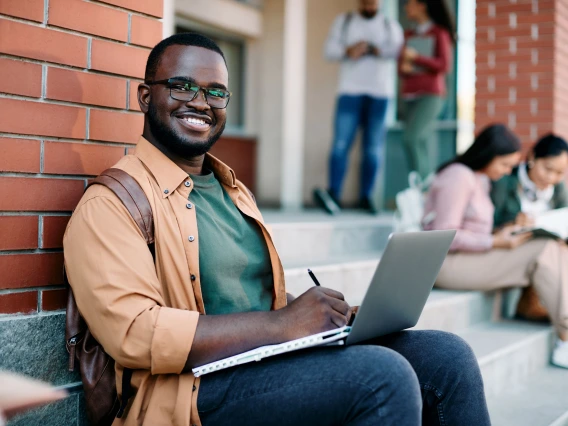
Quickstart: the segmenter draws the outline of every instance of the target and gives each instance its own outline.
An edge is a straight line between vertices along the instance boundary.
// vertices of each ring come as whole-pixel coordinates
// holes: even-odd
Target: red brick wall
[[[478,130],[489,123],[502,122],[509,125],[521,138],[527,147],[542,134],[554,130],[566,137],[568,133],[568,126],[561,121],[568,106],[568,84],[562,81],[563,74],[568,77],[567,65],[568,39],[568,12],[565,0],[477,0],[476,23],[477,27],[476,48],[477,81],[476,86],[476,126]]]
[[[555,29],[555,66],[554,73],[555,77],[554,110],[554,131],[564,136],[568,136],[568,2],[565,0],[556,0]]]
[[[67,291],[62,285],[62,235],[71,212],[83,192],[87,179],[115,163],[137,140],[142,128],[143,118],[138,109],[135,93],[137,83],[142,78],[149,49],[161,39],[162,0],[0,0],[0,314],[29,313],[63,309]]]

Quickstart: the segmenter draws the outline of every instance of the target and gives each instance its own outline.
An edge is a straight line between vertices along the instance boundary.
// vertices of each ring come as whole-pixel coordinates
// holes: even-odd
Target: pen
[[[308,273],[315,284],[316,286],[320,286],[320,284],[319,282],[312,271],[310,270],[312,269],[308,269]]]

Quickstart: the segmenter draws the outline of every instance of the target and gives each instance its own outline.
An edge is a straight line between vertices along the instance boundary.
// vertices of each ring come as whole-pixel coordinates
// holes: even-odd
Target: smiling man
[[[339,292],[316,286],[296,299],[286,295],[283,270],[278,255],[252,195],[235,177],[233,170],[207,153],[223,132],[230,97],[227,67],[221,50],[212,40],[197,34],[179,34],[162,41],[152,51],[148,60],[145,82],[139,85],[138,100],[145,117],[144,129],[135,154],[125,157],[115,166],[136,178],[150,201],[154,220],[155,262],[136,223],[118,198],[104,185],[89,187],[73,215],[64,238],[65,262],[78,307],[94,335],[116,362],[117,382],[120,386],[124,368],[134,370],[131,381],[134,392],[124,417],[115,420],[114,425],[357,425],[431,425],[489,425],[479,368],[470,348],[460,339],[447,333],[422,331],[401,332],[368,344],[343,348],[323,348],[296,352],[194,378],[191,368],[263,345],[279,343],[346,325],[353,311]]]

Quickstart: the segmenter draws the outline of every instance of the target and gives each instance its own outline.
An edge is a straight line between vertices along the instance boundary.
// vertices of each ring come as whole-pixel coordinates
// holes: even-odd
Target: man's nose
[[[195,97],[195,98],[190,101],[187,102],[187,105],[189,105],[197,109],[203,110],[207,110],[211,108],[207,102],[205,92],[203,89],[200,89]]]

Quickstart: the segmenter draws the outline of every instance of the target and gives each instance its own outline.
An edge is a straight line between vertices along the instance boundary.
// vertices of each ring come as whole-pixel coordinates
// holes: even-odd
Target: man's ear
[[[143,113],[147,113],[149,109],[150,96],[150,88],[147,84],[141,83],[138,87],[138,100],[139,106],[141,110]]]

